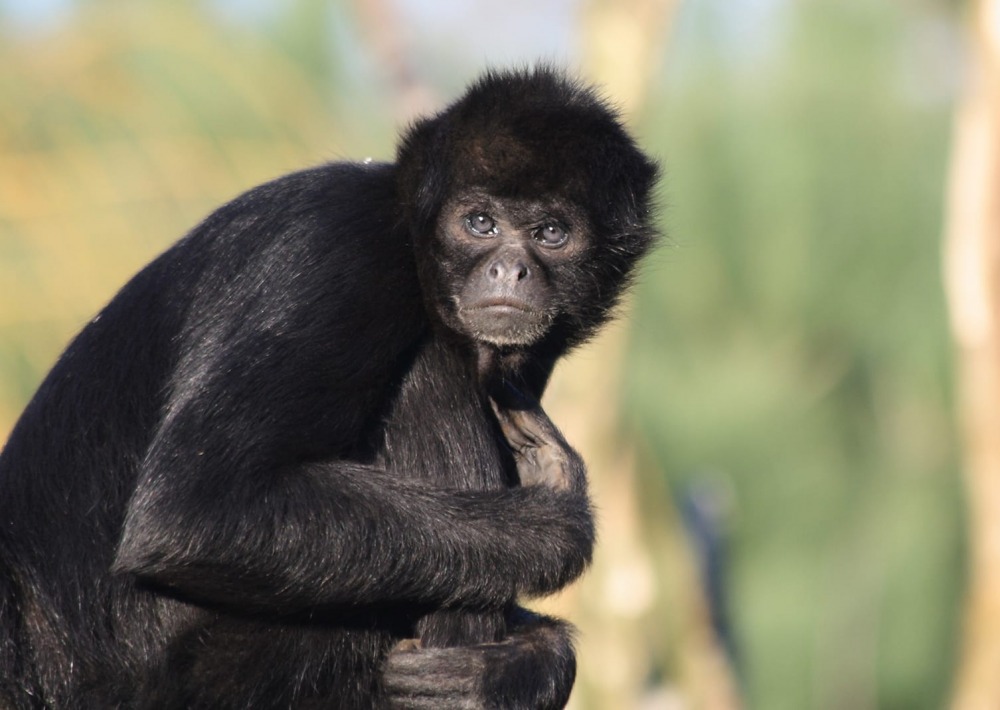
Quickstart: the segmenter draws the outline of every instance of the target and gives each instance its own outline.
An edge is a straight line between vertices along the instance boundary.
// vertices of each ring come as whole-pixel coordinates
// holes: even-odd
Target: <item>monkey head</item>
[[[510,349],[544,346],[556,356],[587,337],[608,318],[638,259],[648,250],[656,235],[652,220],[651,195],[658,167],[639,150],[612,109],[589,89],[544,66],[533,71],[489,72],[458,101],[434,117],[417,122],[403,137],[398,153],[400,202],[413,239],[421,285],[431,317],[448,329],[475,342]]]

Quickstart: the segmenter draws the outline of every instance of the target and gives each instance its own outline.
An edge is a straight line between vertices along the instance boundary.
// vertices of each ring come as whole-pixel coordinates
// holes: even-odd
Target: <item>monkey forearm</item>
[[[520,594],[537,595],[555,591],[579,575],[588,564],[593,546],[593,523],[586,495],[562,493],[539,487],[489,492],[454,492],[407,485],[376,469],[338,464],[314,465],[280,475],[251,494],[193,495],[198,501],[137,496],[117,557],[116,568],[194,598],[282,614],[322,606],[409,602],[441,606],[500,606]],[[239,518],[229,515],[231,510],[241,510]]]

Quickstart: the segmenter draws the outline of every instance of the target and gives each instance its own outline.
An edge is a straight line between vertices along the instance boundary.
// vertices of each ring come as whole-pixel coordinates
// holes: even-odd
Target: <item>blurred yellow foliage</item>
[[[302,68],[257,36],[254,44],[210,22],[184,4],[153,4],[138,12],[90,13],[53,35],[0,46],[0,437],[4,438],[31,392],[69,338],[112,296],[115,288],[211,209],[249,186],[314,161],[335,141],[328,110]]]

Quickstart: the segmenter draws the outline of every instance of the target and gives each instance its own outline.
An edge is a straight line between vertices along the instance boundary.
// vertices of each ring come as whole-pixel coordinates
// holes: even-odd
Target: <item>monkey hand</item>
[[[586,470],[582,458],[565,440],[560,432],[545,413],[538,402],[508,384],[503,384],[491,397],[491,403],[502,431],[514,456],[522,486],[547,485],[557,490],[580,492],[586,490]]]
[[[564,622],[517,609],[520,620],[509,629],[509,636],[500,642],[445,648],[427,648],[411,642],[398,644],[389,654],[385,669],[384,685],[388,706],[394,710],[412,710],[446,708],[562,708],[566,703],[575,678],[575,657],[572,645],[572,628]]]

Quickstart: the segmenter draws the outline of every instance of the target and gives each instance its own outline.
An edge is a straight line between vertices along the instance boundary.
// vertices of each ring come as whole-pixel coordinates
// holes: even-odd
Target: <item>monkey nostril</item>
[[[519,260],[512,262],[501,260],[491,263],[487,270],[488,277],[493,280],[517,282],[526,279],[530,274],[530,270],[527,264]]]

